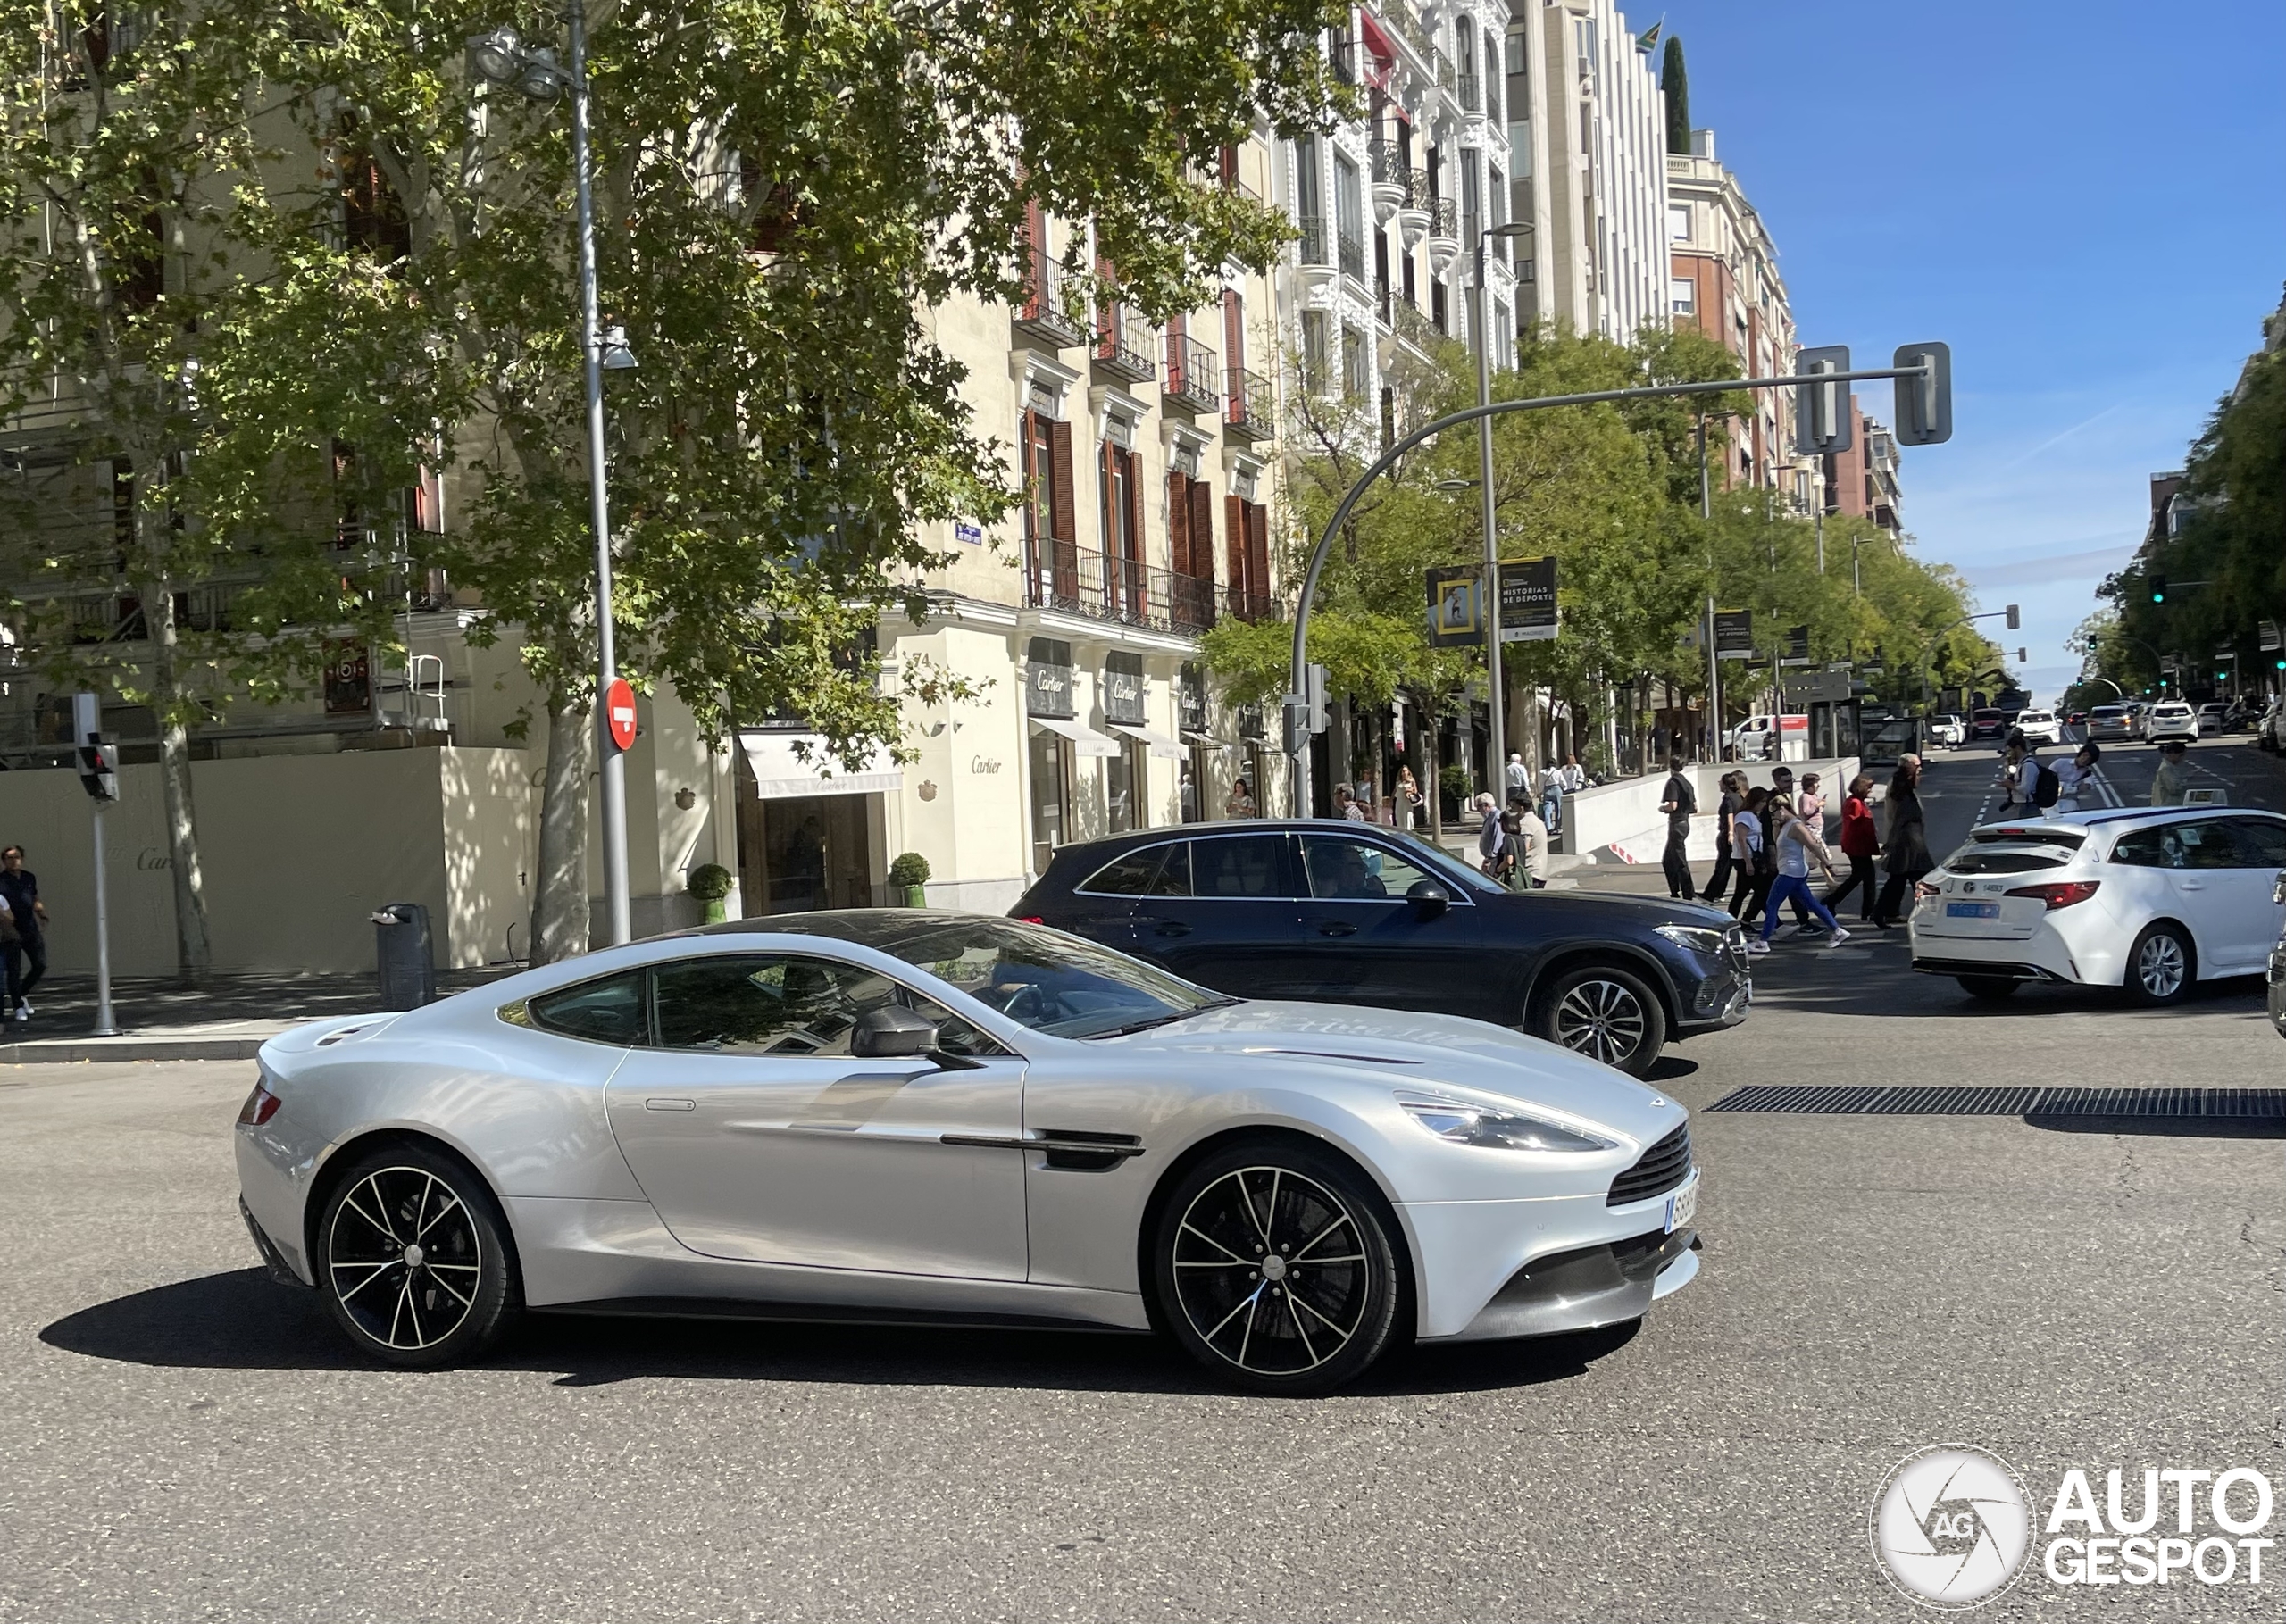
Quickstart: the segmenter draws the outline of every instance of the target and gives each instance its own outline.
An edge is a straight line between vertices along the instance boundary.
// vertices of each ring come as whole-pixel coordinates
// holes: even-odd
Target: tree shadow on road
[[[864,1326],[538,1313],[527,1317],[484,1366],[555,1374],[557,1387],[583,1387],[648,1378],[1009,1388],[1204,1395],[1229,1394],[1163,1338],[1136,1334]],[[421,1374],[392,1370],[359,1356],[331,1321],[315,1292],[277,1285],[259,1268],[196,1277],[95,1304],[51,1323],[39,1335],[47,1345],[88,1357],[157,1367],[363,1372],[379,1380]],[[1532,1386],[1575,1378],[1633,1337],[1639,1321],[1596,1332],[1526,1341],[1399,1348],[1347,1390],[1349,1395],[1419,1395]]]

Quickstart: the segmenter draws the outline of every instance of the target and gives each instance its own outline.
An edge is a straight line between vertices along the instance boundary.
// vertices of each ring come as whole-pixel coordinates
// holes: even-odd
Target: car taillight
[[[258,1082],[245,1102],[237,1119],[238,1125],[259,1126],[265,1124],[277,1113],[281,1103],[279,1096],[269,1090],[266,1078]]]
[[[1045,916],[1018,916],[1018,922],[1036,924],[1046,924]]]
[[[2094,879],[2042,884],[2013,888],[2005,894],[2010,896],[2036,897],[2041,899],[2048,911],[2072,906],[2093,897],[2101,884]]]

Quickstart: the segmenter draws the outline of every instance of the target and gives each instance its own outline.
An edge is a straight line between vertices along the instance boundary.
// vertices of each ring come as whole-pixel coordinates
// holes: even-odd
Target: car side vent
[[[1645,1151],[1637,1162],[1616,1177],[1607,1196],[1607,1206],[1618,1206],[1648,1199],[1680,1187],[1690,1174],[1692,1162],[1688,1124],[1681,1125]]]
[[[1044,1130],[1047,1145],[1045,1159],[1047,1168],[1068,1170],[1105,1170],[1117,1166],[1126,1159],[1141,1153],[1139,1136],[1052,1128]],[[1098,1145],[1102,1149],[1089,1148]]]

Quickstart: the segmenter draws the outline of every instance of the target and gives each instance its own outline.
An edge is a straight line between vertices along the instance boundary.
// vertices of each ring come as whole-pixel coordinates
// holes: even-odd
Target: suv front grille
[[[1681,1125],[1647,1150],[1635,1164],[1621,1173],[1614,1181],[1607,1197],[1606,1206],[1618,1206],[1648,1199],[1680,1187],[1690,1175],[1692,1162],[1688,1124]]]

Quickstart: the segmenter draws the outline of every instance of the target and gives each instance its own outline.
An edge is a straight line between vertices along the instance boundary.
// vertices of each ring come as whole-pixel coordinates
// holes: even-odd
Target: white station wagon
[[[2001,999],[2032,980],[2123,987],[2138,1002],[2165,1004],[2184,996],[2193,981],[2264,973],[2286,912],[2273,895],[2286,860],[2286,816],[2248,809],[2198,807],[2082,812],[1981,828],[1921,882],[1907,925],[1915,970],[1955,977],[1973,996]]]

